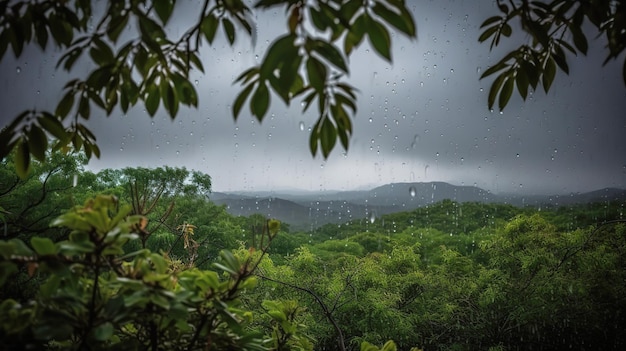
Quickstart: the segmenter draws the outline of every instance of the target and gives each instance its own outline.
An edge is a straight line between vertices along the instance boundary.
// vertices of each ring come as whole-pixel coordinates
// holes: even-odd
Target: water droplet
[[[369,220],[372,225],[375,222],[376,218],[375,213],[374,212],[370,213],[370,215]]]
[[[409,189],[409,193],[411,197],[415,197],[416,195],[416,190],[414,186],[411,186]]]
[[[19,67],[16,67],[16,72],[17,74],[21,73],[21,67],[17,66]]]
[[[200,81],[196,80],[194,81],[195,85],[198,85],[200,83],[198,82]]]
[[[78,179],[78,175],[76,174],[73,175],[72,183],[72,187],[76,187],[77,185]]]
[[[299,124],[299,127],[300,131],[304,131],[304,126],[305,128],[304,122],[301,121]]]

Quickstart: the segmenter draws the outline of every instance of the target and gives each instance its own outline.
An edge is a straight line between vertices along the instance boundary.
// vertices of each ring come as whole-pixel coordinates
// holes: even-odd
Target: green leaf
[[[79,115],[85,120],[89,119],[90,113],[90,107],[89,100],[86,96],[82,96],[79,102],[78,111]]]
[[[44,114],[37,118],[39,125],[59,140],[63,140],[67,138],[67,134],[65,129],[61,122],[51,114]]]
[[[481,24],[480,28],[485,28],[483,27],[489,26],[489,25],[502,20],[503,19],[499,16],[494,16],[487,19]]]
[[[112,42],[115,43],[119,37],[121,33],[125,28],[128,22],[129,17],[127,13],[126,15],[121,15],[113,16],[109,22],[107,29],[107,35]]]
[[[100,66],[106,65],[115,61],[115,57],[113,52],[110,47],[97,37],[92,41],[93,45],[90,50],[89,53],[93,61]]]
[[[344,51],[348,56],[354,47],[356,47],[360,44],[363,39],[365,33],[366,27],[366,16],[365,14],[356,18],[353,24],[349,30],[344,41]]]
[[[51,239],[44,237],[32,237],[30,241],[31,244],[36,253],[41,256],[46,255],[54,255],[57,253],[57,249],[54,243]]]
[[[334,45],[323,40],[315,40],[314,44],[312,49],[335,66],[345,73],[348,73],[348,68],[345,62],[344,58],[338,49]]]
[[[160,88],[161,95],[165,109],[167,110],[169,114],[171,119],[175,119],[179,106],[179,102],[174,89],[170,83],[169,84],[169,79],[163,79],[161,83]]]
[[[546,93],[549,91],[550,87],[554,80],[556,73],[556,64],[553,58],[549,57],[546,61],[545,66],[543,73],[542,80],[543,86]]]
[[[499,107],[502,111],[507,104],[512,94],[514,86],[514,79],[509,74],[503,84],[503,85],[499,98]]]
[[[375,2],[373,9],[373,11],[375,14],[400,31],[413,38],[416,34],[415,23],[414,25],[412,17],[408,16],[403,16],[389,9],[380,2]]]
[[[254,83],[250,83],[249,85],[245,87],[237,97],[233,105],[233,116],[236,121],[242,108],[246,100],[250,94],[254,86]]]
[[[28,133],[28,143],[30,150],[31,154],[39,161],[44,162],[46,155],[45,155],[48,145],[48,140],[46,135],[44,131],[39,127],[35,125],[31,125],[31,128]]]
[[[328,17],[323,15],[322,12],[311,6],[312,7],[308,7],[309,9],[310,17],[312,22],[315,27],[321,31],[325,31],[329,26],[329,19]]]
[[[495,25],[491,27],[490,27],[483,32],[480,36],[478,40],[478,41],[482,43],[483,42],[493,35],[493,34],[497,32],[499,28],[499,26]]]
[[[181,103],[186,105],[191,106],[197,107],[198,101],[197,93],[194,87],[191,82],[178,73],[174,73],[171,80],[175,87],[176,91],[176,95]]]
[[[54,114],[62,119],[66,117],[69,113],[74,103],[74,93],[72,90],[68,90],[57,106],[57,107]]]
[[[375,20],[370,17],[366,17],[367,19],[366,26],[366,30],[370,43],[375,50],[388,61],[392,62],[391,61],[391,41],[390,36],[386,27],[379,22]]]
[[[99,341],[106,341],[110,339],[113,334],[114,329],[112,323],[108,322],[104,322],[106,323],[100,325],[94,329],[93,334],[94,332],[94,338]],[[156,1],[157,4],[161,1]]]
[[[319,139],[319,127],[320,121],[319,118],[312,130],[310,135],[309,142],[310,151],[313,157],[314,156],[315,156],[317,152]]]
[[[261,64],[260,71],[261,79],[265,79],[271,75],[282,63],[294,60],[298,57],[298,51],[294,44],[296,37],[293,33],[279,38],[272,43],[265,56]]]
[[[174,7],[174,1],[172,0],[159,0],[152,3],[157,14],[164,26],[168,21],[173,11]]]
[[[227,37],[230,44],[233,45],[233,44],[235,40],[235,28],[233,23],[227,18],[222,18],[222,24]]]
[[[572,23],[569,25],[569,29],[572,35],[574,44],[578,50],[584,54],[586,54],[588,50],[588,43],[587,39],[580,26],[575,25],[577,24]]]
[[[15,156],[15,166],[16,172],[20,178],[25,179],[28,175],[30,163],[30,152],[28,144],[22,139],[20,139],[17,144],[17,148]]]
[[[317,91],[321,93],[325,87],[327,76],[327,70],[325,65],[315,58],[310,56],[307,61],[307,66],[306,64],[308,78],[310,85]]]
[[[159,90],[156,85],[152,84],[147,89],[147,95],[144,101],[146,109],[150,116],[154,116],[159,107],[160,97]]]
[[[320,140],[321,148],[324,158],[327,158],[334,147],[336,143],[337,137],[337,131],[335,127],[329,118],[325,118],[322,123],[319,136]]]
[[[142,38],[147,45],[150,42],[155,42],[155,39],[160,38],[165,38],[166,36],[164,31],[162,27],[153,20],[148,17],[144,16],[139,16],[139,25],[140,31],[142,35]]]
[[[260,122],[268,111],[270,99],[269,91],[264,81],[260,81],[257,88],[251,99],[250,106],[252,115],[257,117]]]
[[[524,100],[526,100],[528,92],[528,88],[530,84],[527,76],[524,69],[523,68],[519,68],[516,73],[516,78],[515,80],[517,88],[521,96]]]
[[[212,44],[216,34],[219,23],[218,19],[214,15],[210,14],[202,19],[200,29],[209,43]]]
[[[500,30],[501,34],[505,36],[506,37],[510,37],[512,33],[512,29],[510,25],[507,23],[503,23],[501,28]]]
[[[502,85],[504,78],[508,75],[505,73],[503,73],[495,79],[490,89],[488,97],[488,109],[492,109],[495,102],[495,100],[500,89]]]

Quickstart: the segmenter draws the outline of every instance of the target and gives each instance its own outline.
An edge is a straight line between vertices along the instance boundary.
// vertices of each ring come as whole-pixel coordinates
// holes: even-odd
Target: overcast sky
[[[350,82],[360,89],[357,115],[354,120],[354,134],[347,154],[338,146],[328,160],[311,156],[308,147],[309,130],[316,118],[314,107],[304,116],[298,102],[287,108],[274,97],[268,115],[261,125],[253,120],[246,107],[236,124],[232,119],[231,104],[240,88],[232,84],[237,74],[257,63],[273,38],[285,28],[282,10],[270,11],[257,16],[258,38],[256,47],[242,34],[232,49],[222,40],[201,52],[206,73],[194,76],[200,99],[198,109],[182,109],[173,122],[162,108],[152,120],[140,105],[126,115],[116,112],[107,119],[102,112],[93,114],[89,124],[97,135],[103,158],[90,162],[90,169],[134,167],[182,166],[212,175],[214,191],[303,189],[308,190],[339,190],[362,189],[393,182],[445,181],[459,185],[475,185],[493,192],[564,193],[594,190],[606,187],[626,187],[626,91],[621,73],[622,59],[602,67],[605,43],[591,35],[590,54],[586,57],[570,57],[570,76],[559,73],[550,93],[536,91],[525,103],[515,93],[504,113],[487,110],[487,95],[491,79],[479,81],[479,75],[512,47],[506,45],[490,54],[488,44],[477,43],[480,22],[497,12],[491,0],[410,2],[418,30],[418,40],[412,40],[393,34],[393,65],[389,64],[372,52],[366,41],[350,59]],[[60,54],[31,48],[17,60],[9,52],[1,63],[1,86],[2,126],[24,109],[34,108],[54,110],[68,76],[53,69]],[[84,74],[89,68],[79,68],[73,75]],[[181,34],[186,26],[182,25],[173,32]]]

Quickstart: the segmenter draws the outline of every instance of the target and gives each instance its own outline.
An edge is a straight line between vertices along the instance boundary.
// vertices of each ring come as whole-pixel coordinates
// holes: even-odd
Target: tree
[[[252,18],[253,11],[280,6],[285,8],[287,31],[271,44],[260,64],[245,71],[235,80],[244,87],[233,103],[233,115],[236,120],[247,99],[253,116],[262,121],[268,110],[272,91],[286,104],[301,97],[305,111],[317,100],[318,120],[311,132],[310,143],[311,152],[315,155],[319,149],[326,158],[339,140],[346,150],[352,130],[350,115],[356,113],[356,90],[342,80],[349,72],[346,57],[367,37],[375,51],[385,59],[391,62],[391,44],[390,27],[412,38],[416,37],[416,26],[403,0],[358,1],[316,1],[258,0],[252,9],[242,0],[204,0],[197,11],[199,17],[178,37],[174,37],[168,25],[176,7],[189,6],[173,1],[108,1],[101,7],[86,0],[78,0],[70,2],[30,1],[1,2],[0,8],[0,59],[11,48],[16,57],[22,53],[24,46],[34,42],[45,50],[52,44],[64,50],[56,66],[70,71],[79,59],[88,60],[92,69],[87,75],[67,82],[62,98],[54,111],[27,110],[17,116],[0,134],[0,157],[4,158],[12,149],[17,148],[15,167],[19,175],[24,178],[28,172],[31,156],[43,162],[50,135],[56,137],[55,150],[83,149],[88,158],[101,156],[95,136],[82,122],[90,117],[93,109],[102,109],[109,116],[117,106],[124,112],[142,102],[150,116],[154,116],[161,103],[172,119],[176,117],[180,105],[196,107],[198,103],[197,93],[189,77],[192,70],[204,71],[199,54],[200,46],[205,43],[212,44],[220,26],[232,46],[240,29],[254,37]],[[131,38],[124,43],[120,38]]]
[[[541,84],[545,92],[549,90],[557,72],[557,68],[567,74],[569,73],[566,52],[586,55],[588,50],[587,32],[593,32],[585,22],[593,26],[596,32],[588,34],[606,38],[608,54],[603,64],[613,59],[618,59],[626,47],[626,5],[625,1],[605,0],[556,0],[550,1],[508,0],[496,0],[501,15],[488,18],[480,26],[485,29],[479,38],[479,42],[490,41],[490,49],[498,45],[504,37],[510,37],[513,32],[512,22],[519,19],[519,27],[528,36],[528,41],[509,53],[482,74],[481,79],[499,72],[492,84],[488,97],[488,105],[491,110],[498,97],[498,106],[501,111],[507,105],[515,86],[522,99],[526,99],[530,89],[534,90]],[[626,85],[626,57],[624,57],[623,78]]]

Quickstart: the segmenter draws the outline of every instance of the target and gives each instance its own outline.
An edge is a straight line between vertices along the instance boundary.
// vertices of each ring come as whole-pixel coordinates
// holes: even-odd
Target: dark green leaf
[[[295,60],[298,55],[298,51],[294,44],[296,37],[292,34],[288,34],[274,41],[268,50],[262,63],[261,62],[260,72],[262,79],[266,79],[284,62]]]
[[[371,45],[376,51],[378,53],[386,59],[386,60],[391,61],[391,42],[390,37],[388,31],[385,26],[370,17],[365,17],[367,18],[366,27],[366,31],[368,35]]]
[[[481,24],[480,28],[483,28],[490,25],[491,24],[500,21],[502,21],[502,18],[499,16],[494,16],[487,19]]]
[[[29,171],[30,161],[30,152],[29,147],[26,141],[22,139],[20,139],[17,144],[17,148],[15,156],[15,167],[17,175],[24,180],[27,176]]]
[[[356,47],[360,44],[363,39],[365,33],[366,27],[366,15],[358,16],[349,30],[344,41],[344,51],[348,56],[354,47]]]
[[[34,23],[35,30],[35,34],[37,39],[37,42],[42,50],[45,50],[47,46],[48,36],[48,31],[46,26],[44,22],[38,21]],[[44,17],[41,19],[45,20],[45,17],[41,16]]]
[[[314,40],[313,50],[318,53],[327,60],[342,71],[348,74],[348,68],[345,62],[344,58],[338,49],[334,45],[323,40]]]
[[[495,33],[498,31],[499,27],[498,25],[494,25],[494,26],[487,28],[480,36],[478,40],[479,42],[483,42],[493,35]]]
[[[512,76],[508,75],[503,85],[499,98],[499,106],[500,110],[503,110],[505,106],[506,106],[512,95],[513,90],[514,86],[514,79]]]
[[[233,105],[233,116],[236,121],[242,108],[246,100],[250,94],[254,86],[254,83],[251,83],[247,86],[246,86],[237,97]]]
[[[37,118],[37,119],[41,127],[43,128],[55,137],[60,140],[64,140],[67,136],[65,129],[60,121],[52,115],[48,114],[45,114]]]
[[[269,91],[264,81],[260,81],[257,88],[251,99],[250,106],[251,112],[254,117],[255,115],[260,122],[265,115],[269,107],[270,98]]]
[[[500,30],[501,34],[505,36],[506,37],[510,37],[512,33],[512,29],[510,25],[507,23],[503,23],[501,28]]]
[[[319,92],[322,92],[325,86],[326,81],[327,77],[327,71],[326,66],[319,61],[313,57],[309,57],[307,61],[307,73],[309,82],[311,86]]]
[[[41,128],[35,125],[31,125],[31,128],[28,133],[28,143],[31,154],[39,161],[44,162],[45,160],[45,155],[48,145],[48,140],[46,135]]]
[[[404,17],[397,13],[389,9],[380,2],[376,2],[373,8],[373,12],[378,16],[397,29],[410,37],[414,37],[416,34],[415,25],[414,25],[412,17]]]
[[[107,64],[112,63],[115,59],[113,52],[110,47],[101,40],[97,38],[93,40],[93,45],[90,50],[90,55],[94,62],[100,66],[103,66]]]
[[[62,119],[66,117],[69,113],[74,103],[74,93],[72,90],[68,90],[57,106],[57,107],[54,114]]]
[[[30,241],[33,248],[38,255],[53,255],[57,253],[57,249],[54,243],[51,239],[44,237],[32,237]]]
[[[326,117],[322,123],[319,136],[322,153],[325,159],[329,156],[336,143],[337,137],[337,131],[330,119]]]
[[[521,96],[524,100],[526,100],[528,92],[528,88],[530,83],[524,69],[520,68],[517,71],[517,72],[515,80],[517,88]]]
[[[178,73],[173,73],[171,81],[174,85],[176,90],[176,95],[181,103],[186,105],[191,106],[197,107],[198,99],[196,91],[191,82]]]
[[[219,23],[218,19],[214,15],[210,14],[203,18],[201,25],[201,30],[210,45],[213,42]]]
[[[107,29],[107,35],[111,41],[115,43],[119,37],[119,36],[126,26],[129,18],[128,14],[124,15],[113,16],[109,22]]]
[[[6,29],[1,31],[0,32],[0,59],[3,58],[9,43],[9,38],[10,32],[9,34],[10,29]],[[47,36],[47,31],[46,34]]]
[[[315,156],[317,152],[319,141],[319,131],[320,119],[318,119],[316,123],[312,129],[309,140],[309,145],[312,156]]]
[[[167,24],[168,21],[171,15],[174,8],[174,1],[172,0],[159,0],[153,2],[154,8],[159,18],[163,24],[163,25]]]
[[[558,66],[561,70],[567,74],[569,74],[569,66],[568,66],[564,51],[559,47],[557,45],[554,49],[555,51],[552,56]]]
[[[87,120],[90,116],[90,107],[89,100],[86,96],[82,96],[79,102],[78,111],[79,115],[83,118]]]
[[[147,95],[144,101],[146,109],[150,116],[154,116],[159,107],[160,97],[159,90],[156,85],[150,85],[147,89]]]
[[[201,61],[197,55],[193,52],[190,52],[189,55],[189,59],[195,66],[200,72],[204,73],[204,70],[203,65]]]
[[[227,18],[222,18],[222,24],[227,37],[230,44],[233,45],[233,44],[235,40],[235,28],[233,23]]]
[[[162,27],[153,20],[145,16],[139,16],[139,25],[140,31],[142,35],[142,39],[148,44],[158,38],[165,38],[166,36],[164,31]]]
[[[167,79],[163,79],[161,83],[160,88],[161,95],[165,109],[167,110],[169,114],[171,119],[175,119],[179,106],[179,102],[174,89],[171,85]]]
[[[549,91],[551,84],[552,84],[556,74],[556,64],[553,58],[549,57],[546,61],[545,66],[543,73],[542,80],[543,86],[546,93]]]
[[[503,69],[508,67],[508,64],[504,61],[500,61],[495,65],[489,68],[481,75],[480,79],[482,79],[499,71]]]
[[[113,325],[109,322],[107,322],[101,325],[100,325],[94,329],[94,338],[99,341],[106,341],[110,339],[113,334],[114,329]],[[160,3],[161,1],[160,0],[155,2],[156,3]]]
[[[328,17],[323,15],[322,12],[313,7],[309,7],[309,9],[310,17],[314,26],[321,31],[324,31],[329,27],[329,23],[328,23],[330,19]]]
[[[489,92],[488,99],[488,109],[492,109],[495,102],[495,100],[500,89],[502,85],[504,79],[507,75],[507,73],[505,72],[498,76],[493,82]]]
[[[578,26],[574,24],[570,24],[569,27],[571,34],[572,32],[573,40],[574,44],[578,50],[584,54],[586,54],[588,49],[588,44],[587,39],[580,26]]]

